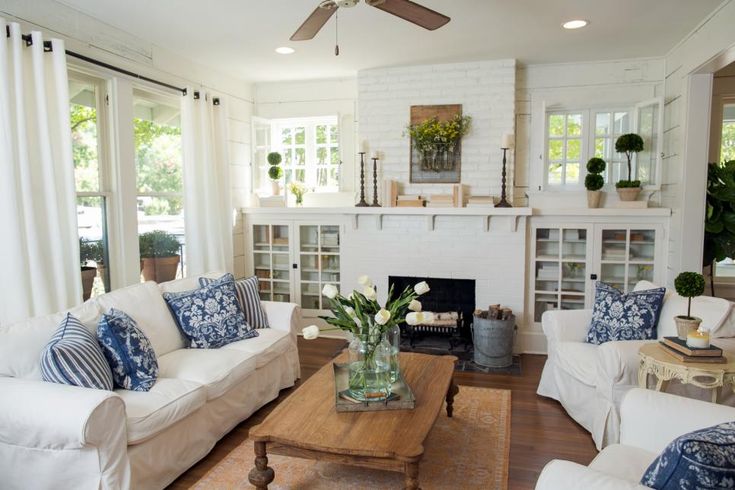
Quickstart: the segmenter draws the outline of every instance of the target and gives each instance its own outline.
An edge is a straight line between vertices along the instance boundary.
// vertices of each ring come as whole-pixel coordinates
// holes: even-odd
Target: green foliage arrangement
[[[271,180],[276,181],[280,179],[283,175],[283,169],[279,166],[282,161],[282,157],[280,153],[276,152],[272,152],[267,155],[267,160],[270,166],[268,170],[268,175]]]
[[[715,261],[721,261],[729,257],[735,257],[735,159],[722,164],[710,163],[708,167],[708,174],[705,225],[704,248],[703,261],[704,265],[710,265]]]
[[[147,258],[171,257],[180,255],[180,244],[175,235],[166,232],[162,230],[154,230],[154,231],[143,233],[139,237],[140,258]]]
[[[692,319],[691,314],[691,302],[692,298],[702,295],[704,293],[705,283],[703,275],[695,272],[681,272],[675,279],[675,290],[680,296],[688,298],[688,303],[686,319]]]
[[[631,181],[632,171],[631,161],[634,154],[644,150],[644,143],[642,138],[638,134],[630,133],[621,135],[616,141],[615,146],[616,152],[625,154],[627,159],[627,164],[628,176],[627,180],[622,180],[616,183],[616,188],[640,187],[640,180]]]
[[[453,155],[461,140],[470,130],[472,120],[470,116],[462,116],[458,114],[448,121],[440,122],[437,117],[430,118],[420,123],[407,126],[404,134],[408,134],[411,138],[414,146],[423,159],[422,168],[426,169],[430,168],[437,171],[452,168],[454,164],[453,158],[446,158],[447,155]],[[444,162],[435,161],[439,155],[444,156]]]
[[[596,191],[601,189],[604,185],[604,177],[600,174],[606,170],[606,163],[602,158],[594,157],[587,162],[586,166],[588,173],[585,178],[585,188],[590,191]]]
[[[268,174],[269,178],[275,181],[275,180],[279,180],[283,175],[283,170],[281,167],[277,166],[271,166],[268,170]]]
[[[282,161],[282,157],[280,153],[276,152],[272,152],[267,155],[267,160],[269,164],[269,165],[274,166],[280,165]]]
[[[83,238],[79,238],[80,262],[81,266],[86,268],[88,261],[96,261],[98,264],[102,262],[103,254],[103,249],[101,241],[93,241]]]

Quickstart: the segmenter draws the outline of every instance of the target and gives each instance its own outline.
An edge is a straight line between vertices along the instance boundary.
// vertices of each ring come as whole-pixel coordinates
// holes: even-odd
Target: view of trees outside
[[[548,131],[549,138],[548,145],[548,184],[577,184],[579,179],[582,139],[582,115],[577,113],[569,114],[553,114],[549,116],[548,121],[549,126]]]

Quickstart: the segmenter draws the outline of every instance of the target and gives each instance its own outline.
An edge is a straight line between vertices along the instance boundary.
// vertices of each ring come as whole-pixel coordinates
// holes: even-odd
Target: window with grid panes
[[[547,146],[546,150],[547,168],[547,183],[551,186],[577,186],[580,182],[580,172],[583,138],[583,114],[579,112],[562,112],[558,113],[549,113],[547,119]]]

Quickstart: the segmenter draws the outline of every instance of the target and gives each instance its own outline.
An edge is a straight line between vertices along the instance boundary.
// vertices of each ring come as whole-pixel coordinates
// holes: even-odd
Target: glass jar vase
[[[359,401],[383,401],[390,395],[391,384],[390,377],[390,348],[382,336],[378,335],[372,336],[355,336],[349,345],[348,351],[349,355],[349,390],[352,397]]]
[[[389,358],[390,364],[390,382],[395,383],[400,377],[400,369],[399,358],[401,334],[400,328],[397,324],[388,329],[384,335],[385,340],[388,346],[390,354]]]

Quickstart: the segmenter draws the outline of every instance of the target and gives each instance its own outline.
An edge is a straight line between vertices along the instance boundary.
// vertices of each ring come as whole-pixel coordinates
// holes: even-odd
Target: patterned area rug
[[[425,444],[426,451],[420,465],[420,485],[423,490],[444,490],[454,488],[486,490],[507,489],[510,439],[511,391],[461,386],[455,398],[453,419],[446,417],[446,411],[440,415]],[[403,474],[274,455],[269,455],[269,466],[275,470],[275,481],[269,485],[269,489],[337,490],[402,489],[404,480]],[[247,474],[254,465],[253,443],[248,439],[236,448],[222,461],[201,478],[192,488],[199,489],[253,489],[247,480]]]

